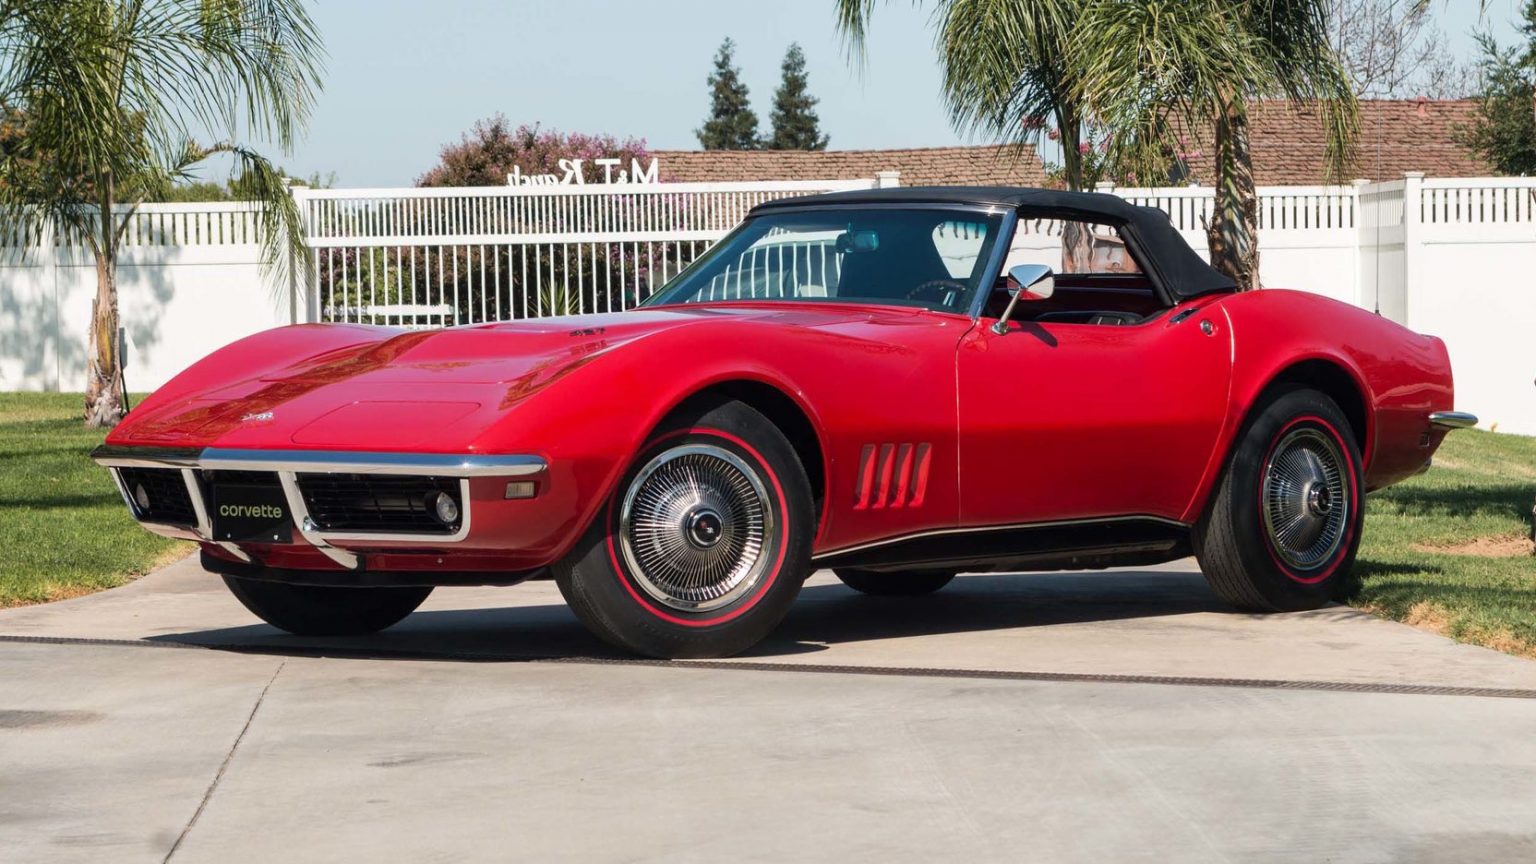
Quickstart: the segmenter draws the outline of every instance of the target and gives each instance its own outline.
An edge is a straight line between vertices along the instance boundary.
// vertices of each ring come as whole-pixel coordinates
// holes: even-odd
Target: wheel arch
[[[1328,396],[1344,413],[1363,459],[1368,459],[1374,431],[1372,413],[1367,409],[1368,401],[1363,383],[1348,367],[1332,358],[1313,357],[1290,364],[1275,374],[1247,405],[1244,417],[1244,423],[1265,400],[1280,389],[1297,386],[1318,390]]]
[[[777,385],[753,378],[731,378],[710,383],[691,392],[666,411],[647,433],[646,440],[669,418],[680,412],[724,401],[740,401],[764,415],[788,440],[806,472],[816,509],[815,517],[819,536],[825,512],[828,479],[824,439],[810,412],[799,400]]]
[[[1209,507],[1215,491],[1255,414],[1273,395],[1287,388],[1303,387],[1317,390],[1332,399],[1344,414],[1361,455],[1363,472],[1369,469],[1375,430],[1371,395],[1359,373],[1348,363],[1335,356],[1320,354],[1292,360],[1247,388],[1245,396],[1240,388],[1234,387],[1234,406],[1241,405],[1213,456],[1197,495],[1186,512],[1184,521],[1191,522],[1204,516]]]

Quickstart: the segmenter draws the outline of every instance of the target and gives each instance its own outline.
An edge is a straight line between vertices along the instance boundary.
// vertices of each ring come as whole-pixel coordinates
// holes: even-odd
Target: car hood
[[[672,308],[479,325],[427,331],[367,330],[368,340],[326,350],[252,374],[215,375],[216,384],[169,399],[149,399],[109,436],[109,443],[125,445],[382,450],[407,449],[429,452],[461,452],[476,435],[521,403],[582,366],[621,351],[627,345],[676,328],[748,323],[840,329],[912,319],[919,311],[896,308],[784,303],[749,306]]]

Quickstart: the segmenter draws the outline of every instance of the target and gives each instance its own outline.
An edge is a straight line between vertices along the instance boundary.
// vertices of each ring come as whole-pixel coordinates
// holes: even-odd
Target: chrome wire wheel
[[[669,607],[690,612],[706,612],[722,608],[751,593],[766,575],[779,545],[771,499],[759,473],[733,452],[715,445],[696,443],[669,448],[649,461],[628,485],[620,507],[619,544],[626,567],[637,584],[654,600]]]
[[[1264,469],[1261,494],[1261,510],[1266,531],[1274,551],[1287,566],[1300,571],[1312,570],[1330,561],[1344,542],[1351,515],[1350,477],[1347,473],[1345,456],[1336,441],[1316,428],[1302,426],[1284,435],[1272,451]]]

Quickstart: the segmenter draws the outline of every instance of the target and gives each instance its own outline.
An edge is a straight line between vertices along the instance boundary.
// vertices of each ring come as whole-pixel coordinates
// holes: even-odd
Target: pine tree
[[[1505,48],[1497,44],[1491,35],[1484,33],[1477,36],[1483,56],[1480,63],[1482,86],[1477,113],[1469,127],[1457,131],[1457,140],[1477,152],[1501,173],[1511,175],[1536,175],[1536,0],[1527,0],[1523,8],[1524,24],[1519,28],[1527,41],[1526,46]]]
[[[747,86],[740,80],[740,70],[733,65],[734,41],[727,37],[714,58],[714,70],[707,80],[711,93],[711,108],[709,118],[696,133],[703,150],[740,150],[757,149],[762,145],[757,136],[758,116],[750,109]]]
[[[772,135],[767,144],[768,149],[783,150],[824,150],[828,144],[828,137],[820,133],[818,116],[814,108],[819,100],[809,95],[804,53],[798,43],[792,43],[788,48],[781,67],[782,73],[781,83],[775,94],[774,107],[771,115]]]

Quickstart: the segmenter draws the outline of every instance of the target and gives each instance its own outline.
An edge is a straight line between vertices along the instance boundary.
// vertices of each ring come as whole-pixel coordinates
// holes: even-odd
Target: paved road
[[[817,576],[779,635],[743,660],[711,665],[616,663],[578,627],[549,585],[443,591],[402,626],[367,640],[295,640],[257,624],[189,561],[112,592],[53,605],[0,612],[0,861],[542,860],[949,861],[1512,861],[1536,856],[1536,665],[1339,609],[1264,618],[1221,613],[1188,567],[1020,578],[965,576],[939,596],[915,603],[861,597]]]

